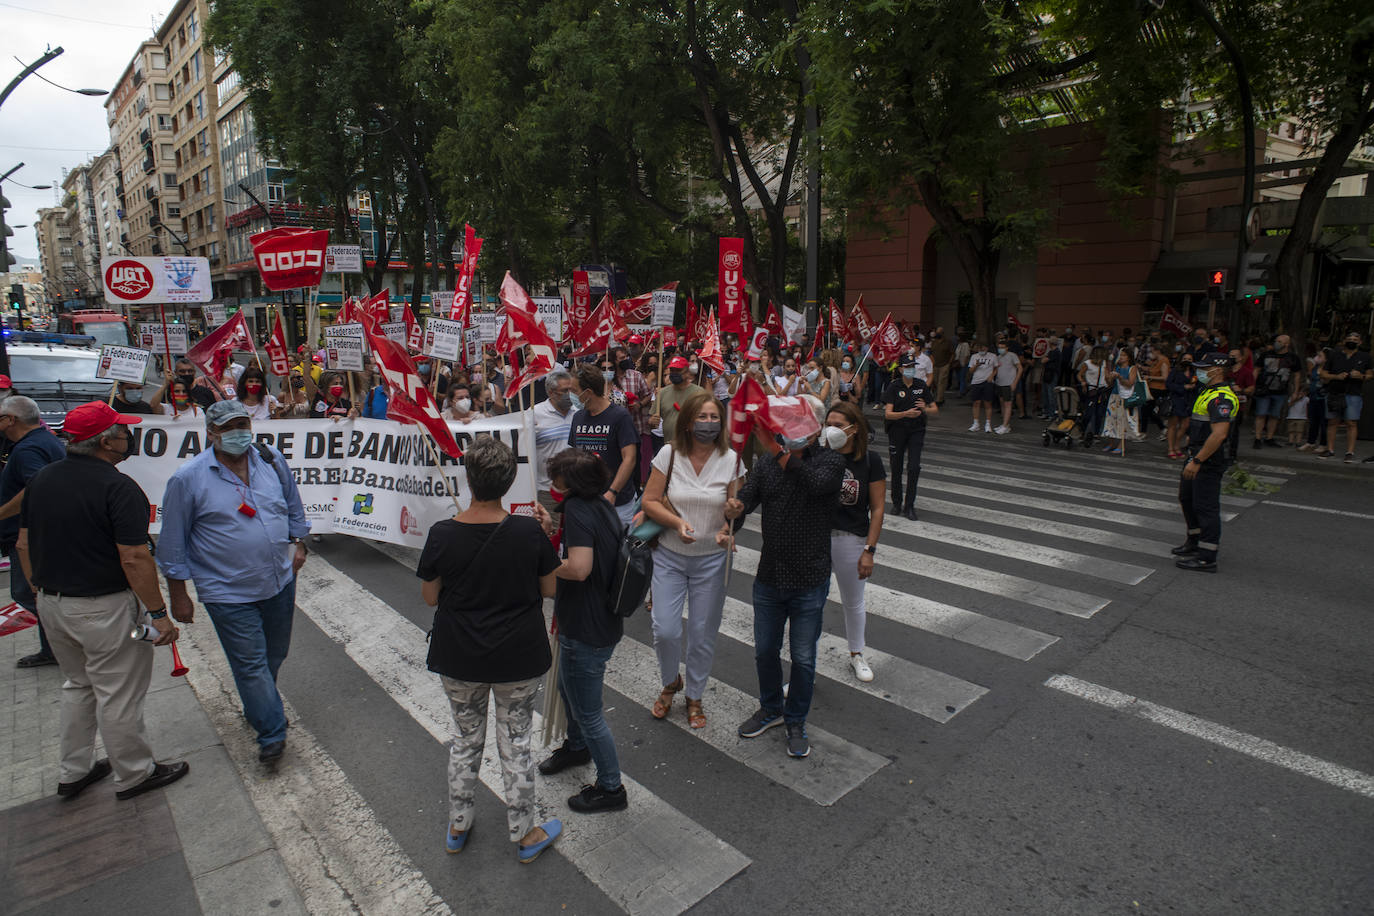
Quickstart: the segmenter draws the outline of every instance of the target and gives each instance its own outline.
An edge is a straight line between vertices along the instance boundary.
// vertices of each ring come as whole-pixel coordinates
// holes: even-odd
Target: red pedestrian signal
[[[1223,269],[1215,269],[1208,272],[1207,278],[1208,294],[1209,298],[1219,300],[1225,298],[1225,292],[1227,276],[1227,271]]]

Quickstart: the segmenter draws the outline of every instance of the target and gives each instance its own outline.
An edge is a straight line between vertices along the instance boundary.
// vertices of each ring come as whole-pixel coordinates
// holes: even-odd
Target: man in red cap
[[[117,799],[128,799],[176,781],[190,771],[187,762],[157,763],[154,759],[142,717],[151,674],[153,646],[173,643],[180,633],[168,617],[155,563],[148,547],[149,502],[137,484],[114,467],[129,456],[134,443],[128,427],[141,421],[138,416],[120,414],[103,401],[94,401],[70,410],[63,426],[69,437],[68,457],[41,469],[25,488],[17,546],[22,568],[37,593],[38,606],[64,678],[59,796],[71,798],[113,771]],[[129,637],[146,619],[158,634],[154,643]],[[98,727],[109,759],[95,760],[94,739]]]
[[[675,434],[676,421],[682,405],[694,394],[705,390],[691,381],[688,371],[690,365],[686,357],[674,356],[668,363],[668,384],[659,390],[655,410],[660,422],[655,425],[654,437],[662,437],[658,444],[672,441]]]

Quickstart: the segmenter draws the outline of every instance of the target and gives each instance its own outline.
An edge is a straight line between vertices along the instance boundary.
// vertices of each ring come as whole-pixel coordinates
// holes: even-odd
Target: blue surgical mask
[[[574,393],[570,393],[569,396],[571,403],[571,407],[573,411],[577,411],[582,410],[584,406],[583,403],[578,395]]]
[[[905,379],[910,380],[915,378],[915,369],[910,367],[902,369],[902,374]]]
[[[244,454],[253,443],[253,434],[250,428],[246,430],[231,430],[220,433],[220,447],[226,454],[236,457]]]
[[[852,361],[846,359],[842,364],[842,368],[847,371],[851,370],[853,367]]]
[[[615,379],[615,372],[610,370],[603,370],[602,374],[604,379],[609,382],[613,382]]]
[[[806,379],[810,382],[814,383],[819,377],[819,371],[814,369],[807,372]]]

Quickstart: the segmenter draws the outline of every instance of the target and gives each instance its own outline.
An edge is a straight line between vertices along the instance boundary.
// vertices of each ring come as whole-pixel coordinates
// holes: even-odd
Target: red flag
[[[855,335],[864,343],[869,343],[872,339],[876,330],[876,325],[863,304],[863,297],[861,294],[852,309],[850,317]]]
[[[778,337],[781,341],[786,342],[787,335],[780,317],[773,302],[770,299],[768,306],[763,326],[767,331],[769,335]]]
[[[475,230],[465,222],[464,231],[464,254],[450,311],[450,319],[460,322],[464,328],[470,326],[471,304],[471,286],[483,239],[475,237]]]
[[[872,361],[877,365],[886,365],[897,359],[906,348],[907,342],[889,314],[884,319],[874,330],[870,353]]]
[[[762,352],[766,349],[768,333],[766,328],[757,328],[748,339],[748,344],[746,354],[747,358],[751,360],[756,360],[761,359]]]
[[[573,271],[573,296],[570,308],[565,309],[571,325],[569,336],[575,336],[576,333],[588,319],[592,309],[590,299],[590,284],[587,271]]]
[[[708,321],[707,332],[703,340],[703,346],[698,355],[701,362],[711,367],[717,372],[723,372],[725,367],[719,336],[713,315]]]
[[[554,367],[557,345],[548,334],[546,328],[537,316],[536,307],[526,292],[507,271],[498,296],[505,305],[506,322],[514,331],[513,338],[523,340],[530,348],[530,353],[520,371],[508,387],[518,392],[525,384],[548,373]]]
[[[329,230],[313,230],[302,228],[280,227],[253,234],[249,240],[254,250],[254,256],[266,287],[272,291],[318,286],[324,270],[324,256],[329,236]]]
[[[815,335],[812,347],[808,355],[808,360],[816,358],[820,352],[824,349],[825,324],[823,319],[818,321]]]
[[[576,340],[578,347],[574,352],[575,356],[606,350],[612,340],[619,341],[628,337],[630,333],[629,328],[624,323],[609,290],[604,296],[585,324],[579,330]]]
[[[675,347],[678,345],[679,331],[675,328],[666,328],[662,330],[662,342],[665,347]]]
[[[710,312],[704,308],[700,308],[696,310],[696,320],[694,325],[690,325],[686,330],[689,340],[704,340],[709,326],[712,320]]]
[[[402,316],[407,328],[406,339],[406,345],[408,349],[417,352],[421,350],[422,329],[412,311],[410,304],[406,303],[403,308]]]
[[[1191,334],[1192,330],[1180,313],[1171,306],[1166,305],[1161,321],[1161,329],[1173,329],[1179,338],[1186,338]]]
[[[275,316],[275,323],[267,342],[266,348],[272,373],[277,376],[282,377],[289,375],[290,363],[281,316],[279,311]]]
[[[753,377],[746,376],[731,399],[729,408],[730,438],[731,447],[742,454],[756,421],[768,416],[768,401],[766,393]]]
[[[379,333],[374,333],[365,326],[365,331],[377,371],[389,390],[388,416],[406,422],[416,423],[424,427],[434,439],[440,450],[454,458],[461,458],[462,454],[451,431],[441,416],[438,406],[420,377],[414,363],[403,347]]]
[[[389,290],[384,290],[364,301],[364,309],[370,316],[372,321],[378,324],[389,322],[390,318]]]
[[[1029,332],[1029,326],[1023,323],[1013,314],[1009,313],[1007,317],[1008,319],[1008,323],[1016,327],[1021,332]]]
[[[626,323],[643,324],[648,322],[652,314],[652,291],[637,296],[622,300],[618,300],[617,304],[622,318]]]
[[[719,312],[719,327],[720,331],[747,334],[749,330],[745,316],[748,312],[743,271],[743,238],[723,238],[719,240],[718,266]]]
[[[354,314],[356,303],[355,297],[349,297],[343,301],[338,311],[335,316],[334,323],[335,325],[351,323],[355,323],[357,319]]]
[[[187,352],[186,358],[202,370],[207,378],[215,380],[219,379],[233,351],[255,352],[255,347],[248,329],[243,312],[239,311],[223,325],[207,335]]]
[[[688,295],[687,299],[685,332],[690,337],[695,335],[698,310],[692,298]]]
[[[852,345],[858,344],[851,328],[842,310],[832,297],[829,301],[830,325],[830,333],[843,339]]]

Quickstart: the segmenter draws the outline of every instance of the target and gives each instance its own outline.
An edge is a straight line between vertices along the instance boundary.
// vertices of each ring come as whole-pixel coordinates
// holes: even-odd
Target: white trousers
[[[676,681],[681,666],[685,663],[685,694],[689,699],[701,700],[712,667],[716,641],[723,614],[725,575],[728,554],[724,550],[701,556],[686,556],[661,546],[654,552],[652,625],[655,651],[658,659],[663,686]],[[685,648],[683,611],[684,603],[687,607]]]
[[[846,636],[850,652],[862,652],[865,647],[866,606],[865,601],[865,580],[858,578],[858,563],[866,545],[866,538],[832,529],[831,548],[831,566],[839,586],[844,612]]]

